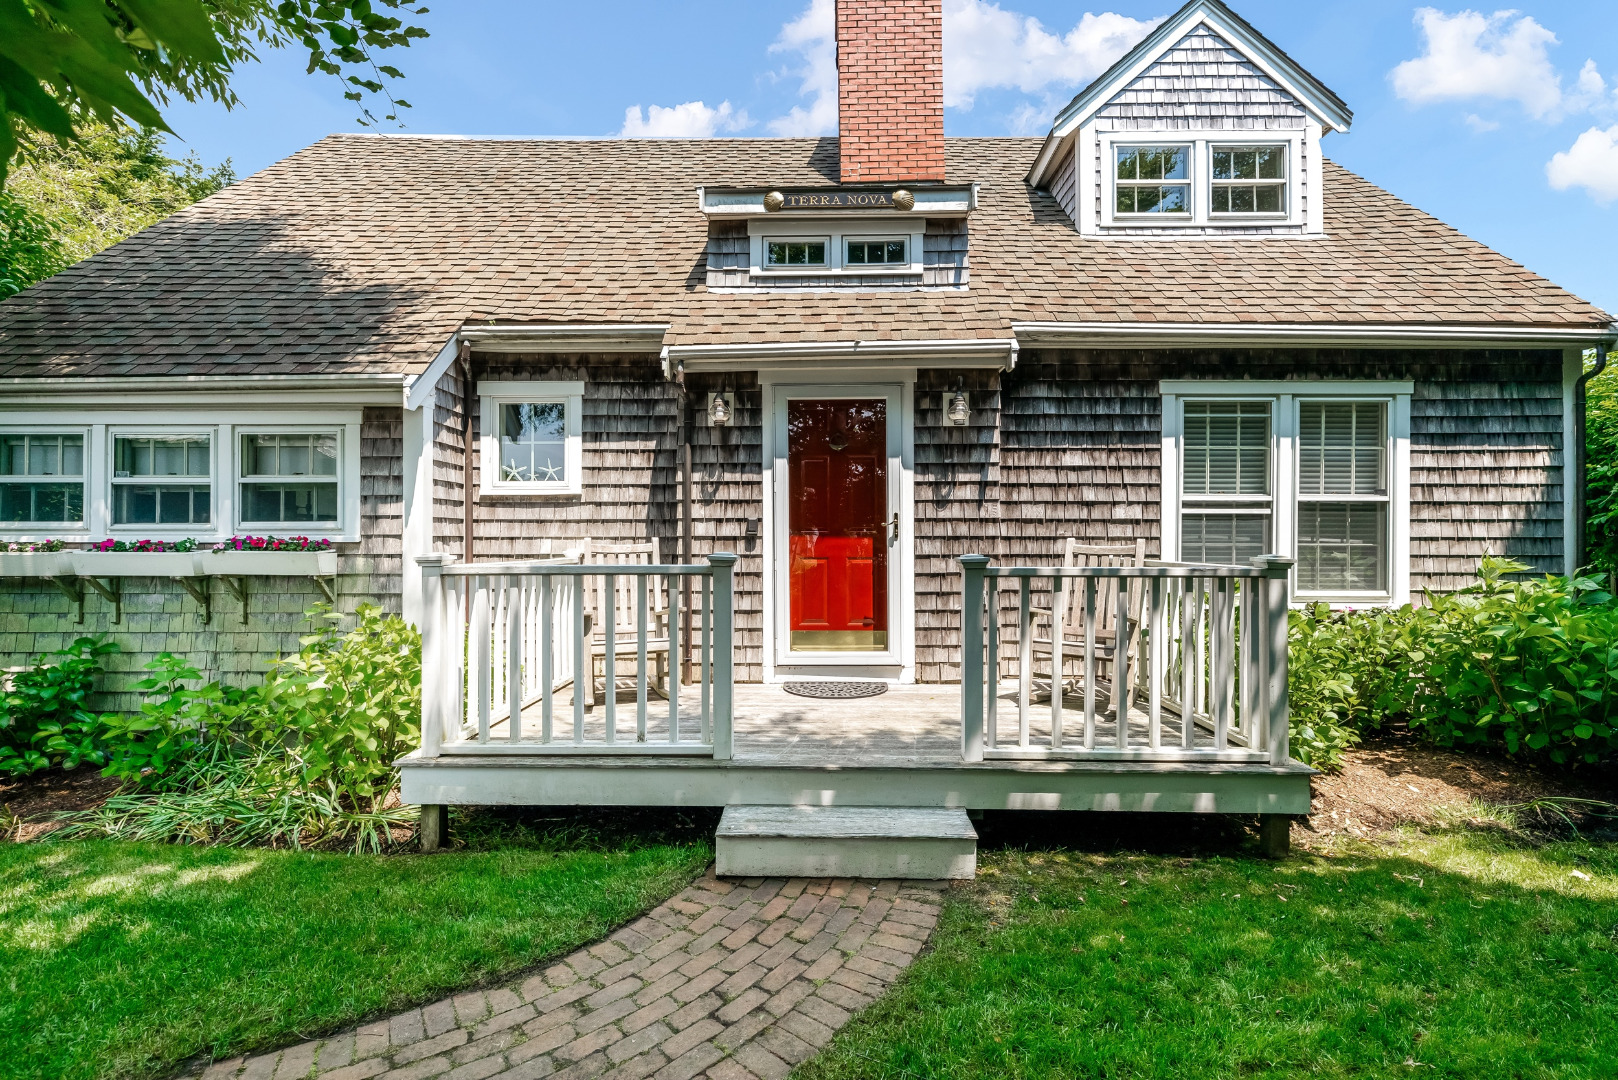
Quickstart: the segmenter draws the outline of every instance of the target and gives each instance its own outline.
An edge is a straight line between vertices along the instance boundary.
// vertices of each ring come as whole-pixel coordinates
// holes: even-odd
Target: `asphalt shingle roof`
[[[451,333],[469,320],[563,323],[669,322],[668,344],[1011,336],[1012,321],[1513,325],[1555,329],[1606,326],[1609,315],[1340,167],[1326,163],[1325,239],[1139,241],[1081,239],[1054,199],[1023,182],[1040,140],[972,137],[946,141],[949,180],[981,183],[980,203],[970,220],[971,287],[966,291],[834,291],[772,295],[709,292],[704,282],[707,223],[697,206],[697,186],[817,186],[836,182],[837,140],[502,140],[334,135],[0,304],[0,377],[415,372],[426,366]]]

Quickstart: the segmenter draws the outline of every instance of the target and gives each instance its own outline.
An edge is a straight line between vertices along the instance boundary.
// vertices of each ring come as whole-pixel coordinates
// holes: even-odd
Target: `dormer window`
[[[1189,214],[1190,208],[1189,162],[1191,150],[1190,146],[1118,146],[1116,150],[1116,214]]]
[[[902,238],[885,239],[847,239],[844,266],[908,265],[909,261],[907,251],[907,240]]]
[[[827,266],[827,241],[823,238],[810,240],[790,239],[772,239],[767,242],[768,267],[812,267],[823,268]]]
[[[1212,151],[1211,209],[1214,214],[1245,214],[1278,215],[1286,213],[1286,147],[1282,145],[1266,146],[1214,147]]]

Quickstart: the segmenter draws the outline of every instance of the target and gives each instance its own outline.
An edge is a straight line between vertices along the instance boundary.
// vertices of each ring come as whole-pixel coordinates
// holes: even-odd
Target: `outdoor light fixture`
[[[709,422],[712,426],[728,426],[732,423],[733,415],[733,406],[731,395],[727,392],[709,393],[709,400],[707,408],[707,414]]]
[[[947,416],[951,423],[957,426],[964,426],[969,420],[969,403],[963,389],[964,379],[958,377],[956,390],[948,405]]]

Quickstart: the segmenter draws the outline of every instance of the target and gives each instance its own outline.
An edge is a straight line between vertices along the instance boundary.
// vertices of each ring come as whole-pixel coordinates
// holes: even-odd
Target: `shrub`
[[[214,718],[213,704],[225,698],[225,689],[214,683],[194,691],[186,686],[188,680],[201,680],[200,672],[181,658],[164,651],[143,666],[154,674],[133,686],[145,695],[138,714],[106,715],[102,721],[102,737],[107,746],[109,760],[103,774],[138,783],[158,783],[171,766],[201,751],[209,720]]]
[[[116,645],[98,638],[81,637],[65,648],[40,659],[31,669],[15,674],[11,688],[0,696],[0,774],[24,775],[55,766],[72,769],[84,764],[102,765],[106,759],[100,736],[100,718],[88,711],[87,700],[102,669],[101,657],[118,650]]]
[[[1586,384],[1586,414],[1585,443],[1586,465],[1587,557],[1595,571],[1610,575],[1618,572],[1618,356],[1614,356],[1605,371]]]

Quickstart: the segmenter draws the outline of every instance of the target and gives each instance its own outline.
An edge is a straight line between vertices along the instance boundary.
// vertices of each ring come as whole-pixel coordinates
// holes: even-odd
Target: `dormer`
[[[1095,237],[1323,236],[1324,232],[1321,138],[1331,131],[1347,132],[1352,115],[1344,102],[1219,0],[1191,0],[1083,91],[1057,116],[1029,178],[1031,185],[1052,192],[1083,236]]]

